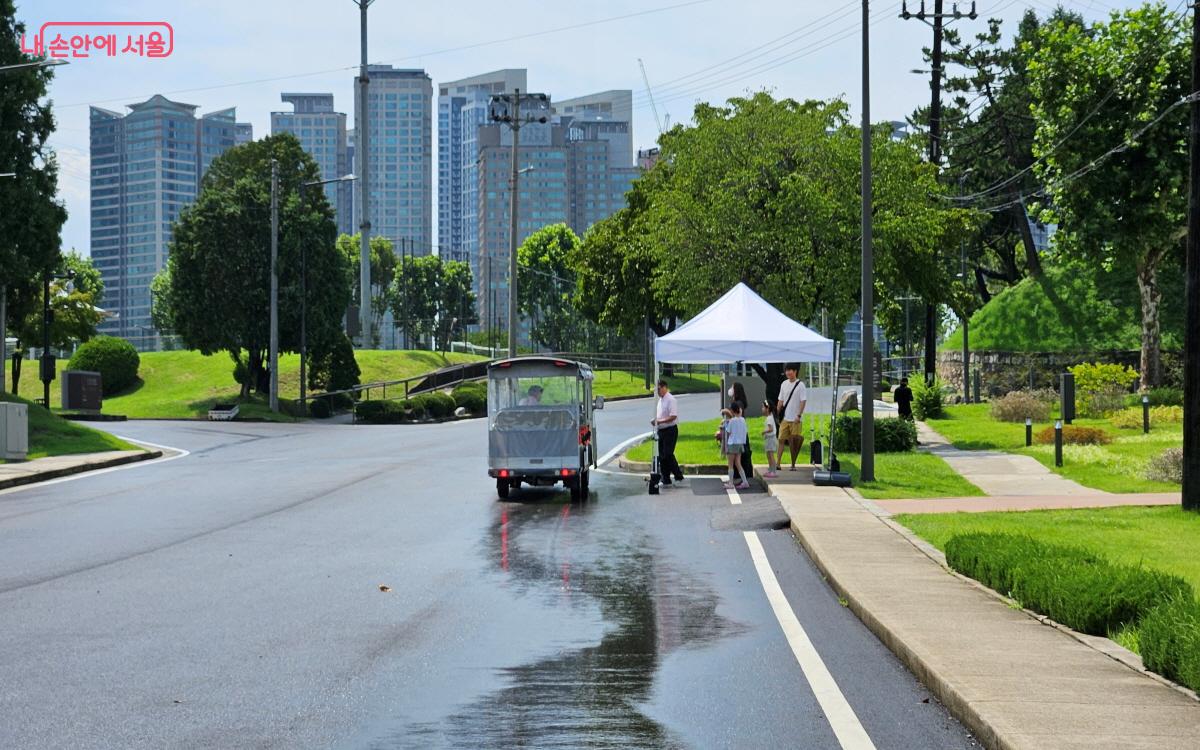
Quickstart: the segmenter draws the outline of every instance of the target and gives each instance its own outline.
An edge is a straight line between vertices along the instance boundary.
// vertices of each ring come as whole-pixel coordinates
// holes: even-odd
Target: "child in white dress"
[[[777,458],[778,446],[778,438],[776,432],[774,418],[769,400],[762,403],[762,413],[765,418],[762,433],[763,437],[764,449],[768,459],[768,469],[764,476],[768,478],[773,478],[777,476],[778,464]]]

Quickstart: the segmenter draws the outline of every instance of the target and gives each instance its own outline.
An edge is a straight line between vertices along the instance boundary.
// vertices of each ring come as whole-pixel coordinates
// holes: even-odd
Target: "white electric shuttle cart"
[[[489,476],[495,478],[499,498],[505,499],[523,483],[533,486],[551,486],[561,482],[570,490],[572,501],[587,496],[590,470],[596,463],[594,410],[603,408],[603,396],[592,397],[593,370],[587,364],[549,357],[530,356],[497,361],[488,367],[488,414]]]

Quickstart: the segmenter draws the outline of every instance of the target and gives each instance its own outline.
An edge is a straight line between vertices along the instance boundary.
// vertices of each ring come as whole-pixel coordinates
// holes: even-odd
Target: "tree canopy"
[[[307,325],[309,348],[315,358],[323,348],[337,344],[341,335],[341,321],[351,298],[346,256],[336,249],[336,224],[323,190],[306,190],[300,198],[299,184],[319,179],[319,168],[292,134],[279,134],[238,146],[216,158],[205,175],[197,201],[183,211],[174,227],[167,272],[167,298],[160,303],[173,330],[187,346],[207,355],[224,350],[240,362],[244,352],[249,376],[243,383],[244,396],[253,383],[261,390],[267,381],[263,361],[270,338],[271,159],[277,160],[279,177],[279,229],[278,250],[280,351],[297,351],[299,347],[302,258],[307,266]]]

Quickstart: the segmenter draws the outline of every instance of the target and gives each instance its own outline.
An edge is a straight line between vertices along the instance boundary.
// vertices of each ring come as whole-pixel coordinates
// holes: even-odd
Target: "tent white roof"
[[[675,363],[718,364],[738,362],[771,363],[795,361],[812,362],[832,362],[834,349],[833,341],[792,320],[764,300],[744,283],[739,283],[706,309],[671,333],[657,339],[655,343],[655,356],[658,361]]]

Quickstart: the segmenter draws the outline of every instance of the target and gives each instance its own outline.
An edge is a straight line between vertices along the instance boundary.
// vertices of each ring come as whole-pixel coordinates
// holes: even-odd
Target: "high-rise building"
[[[322,180],[333,180],[352,173],[353,167],[348,154],[345,113],[334,112],[334,99],[331,93],[283,93],[280,100],[293,105],[293,112],[271,112],[271,133],[275,134],[287,132],[296,136],[305,150],[314,158],[320,168]],[[336,212],[338,232],[352,234],[356,231],[352,210],[353,182],[328,183],[324,188],[327,199]]]
[[[632,90],[610,90],[602,92],[557,102],[553,105],[554,113],[564,119],[570,118],[572,127],[584,130],[581,139],[606,141],[609,145],[608,152],[609,164],[618,167],[632,167],[635,163],[632,129],[633,117]]]
[[[565,223],[581,236],[592,225],[625,206],[625,194],[641,171],[633,162],[632,139],[627,122],[615,119],[616,115],[579,104],[622,99],[611,95],[630,92],[609,92],[572,101],[573,112],[567,115],[561,103],[552,108],[561,114],[545,124],[529,123],[521,127],[518,160],[520,166],[517,235],[518,245],[534,232],[550,224]],[[479,266],[476,284],[482,327],[507,328],[508,273],[510,253],[510,224],[512,132],[507,126],[489,123],[478,127],[478,213],[476,221]]]
[[[396,69],[387,65],[369,65],[368,70],[368,129],[367,175],[370,203],[367,215],[371,225],[370,235],[390,238],[398,247],[400,239],[411,242],[419,254],[429,254],[433,249],[432,220],[432,82],[424,70]],[[361,111],[359,105],[360,90],[356,85],[356,113]]]
[[[235,128],[235,143],[239,145],[253,141],[253,128],[251,123],[236,123]]]
[[[144,102],[129,105],[127,115],[96,107],[90,107],[91,256],[105,283],[105,307],[116,315],[101,323],[100,332],[130,339],[140,350],[153,349],[161,345],[150,318],[150,289],[153,278],[166,264],[173,222],[198,193],[201,178],[214,158],[235,145],[241,130],[233,107],[196,118],[196,106],[172,101],[158,94]]]
[[[439,85],[438,115],[438,245],[443,257],[470,262],[475,279],[480,277],[481,270],[478,254],[478,189],[479,127],[487,123],[489,99],[492,95],[526,89],[526,71],[522,69],[505,69]]]

